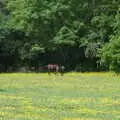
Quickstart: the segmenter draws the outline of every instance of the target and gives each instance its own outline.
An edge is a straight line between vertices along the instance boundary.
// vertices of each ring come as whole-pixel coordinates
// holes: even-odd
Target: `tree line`
[[[120,72],[120,1],[118,0],[63,0],[1,0],[0,3],[0,71],[3,72],[12,71],[16,71],[20,68],[24,67],[28,69],[35,67],[37,71],[39,66],[43,66],[47,64],[52,63],[64,65],[67,71],[75,70],[78,71],[105,71],[112,70],[116,72]]]

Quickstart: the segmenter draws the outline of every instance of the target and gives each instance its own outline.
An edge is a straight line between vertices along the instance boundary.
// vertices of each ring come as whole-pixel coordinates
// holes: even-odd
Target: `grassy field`
[[[15,73],[13,74],[0,74],[0,120],[120,120],[120,76],[115,76],[110,73],[83,73],[85,74],[77,73],[68,73],[63,76],[59,76],[43,74],[30,74]]]

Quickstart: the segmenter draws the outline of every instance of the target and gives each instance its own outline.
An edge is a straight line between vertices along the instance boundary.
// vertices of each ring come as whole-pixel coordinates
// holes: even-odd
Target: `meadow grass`
[[[57,76],[53,74],[49,76],[48,74],[36,73],[14,73],[12,74],[0,74],[0,120],[120,120],[120,76],[115,75],[112,73],[68,73],[63,76],[57,75]]]

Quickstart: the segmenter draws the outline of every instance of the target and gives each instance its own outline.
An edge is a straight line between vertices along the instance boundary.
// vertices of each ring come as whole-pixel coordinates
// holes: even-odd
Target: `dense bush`
[[[120,72],[120,37],[112,37],[110,42],[105,45],[102,50],[102,58],[101,62],[103,62],[107,67],[108,65],[109,69],[117,72]]]

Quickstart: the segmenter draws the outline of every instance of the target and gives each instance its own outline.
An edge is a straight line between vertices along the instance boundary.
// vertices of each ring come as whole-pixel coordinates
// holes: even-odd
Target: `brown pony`
[[[49,73],[53,72],[56,73],[60,72],[60,68],[58,64],[48,64],[47,67]]]
[[[49,75],[51,72],[52,74],[52,72],[56,74],[59,73],[62,75],[64,74],[65,67],[63,66],[61,66],[57,64],[49,64],[41,67],[39,67],[39,70],[44,70],[42,71],[46,70],[45,71],[47,70]]]

